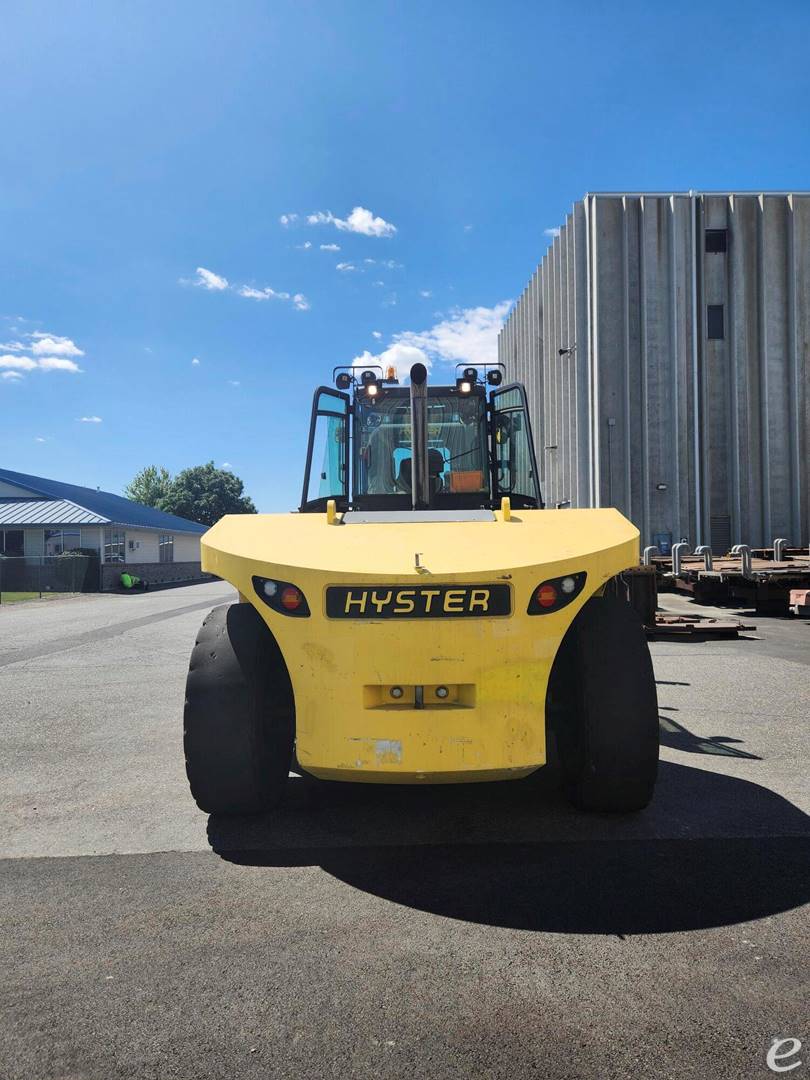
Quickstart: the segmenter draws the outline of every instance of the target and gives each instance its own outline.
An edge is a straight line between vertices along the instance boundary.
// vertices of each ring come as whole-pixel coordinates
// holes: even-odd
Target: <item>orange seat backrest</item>
[[[460,493],[465,493],[476,492],[482,490],[484,486],[484,478],[482,470],[462,470],[456,471],[454,470],[450,472],[450,488],[451,492]]]

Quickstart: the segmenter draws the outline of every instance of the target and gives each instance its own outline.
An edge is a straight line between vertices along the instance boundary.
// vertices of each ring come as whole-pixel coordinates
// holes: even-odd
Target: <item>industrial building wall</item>
[[[507,366],[507,378],[526,383],[546,505],[616,505],[640,527],[644,544],[686,539],[724,551],[736,541],[760,546],[782,535],[795,544],[808,544],[810,391],[810,197],[803,195],[653,195],[590,195],[574,207],[505,324],[499,340],[499,359]]]

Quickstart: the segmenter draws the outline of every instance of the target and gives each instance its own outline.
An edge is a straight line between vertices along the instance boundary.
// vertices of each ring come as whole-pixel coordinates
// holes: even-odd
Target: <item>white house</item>
[[[207,526],[145,506],[111,493],[11,471],[0,468],[0,556],[54,556],[72,550],[98,553],[102,563],[152,564],[161,563],[197,564],[199,573],[200,539]]]

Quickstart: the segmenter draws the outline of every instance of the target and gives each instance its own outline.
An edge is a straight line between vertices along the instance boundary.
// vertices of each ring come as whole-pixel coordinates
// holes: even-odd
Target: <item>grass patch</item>
[[[71,596],[76,594],[51,591],[44,591],[40,594],[39,592],[0,592],[0,605],[25,601],[35,599],[55,599],[60,597]]]

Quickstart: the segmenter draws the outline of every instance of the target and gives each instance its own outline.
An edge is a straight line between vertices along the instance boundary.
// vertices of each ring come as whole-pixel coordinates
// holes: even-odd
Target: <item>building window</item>
[[[71,551],[81,549],[81,538],[79,530],[60,529],[44,531],[44,556],[56,556]]]
[[[724,305],[707,305],[707,338],[719,340],[724,338]]]
[[[7,557],[20,557],[24,555],[24,534],[23,530],[0,530],[0,555]]]
[[[725,253],[727,250],[727,229],[707,229],[705,232],[705,253]]]
[[[160,535],[159,542],[159,561],[163,563],[174,561],[174,553],[173,549],[174,539],[174,535]]]
[[[125,534],[123,530],[109,529],[105,529],[104,534],[104,562],[119,562],[123,563],[125,560]]]

